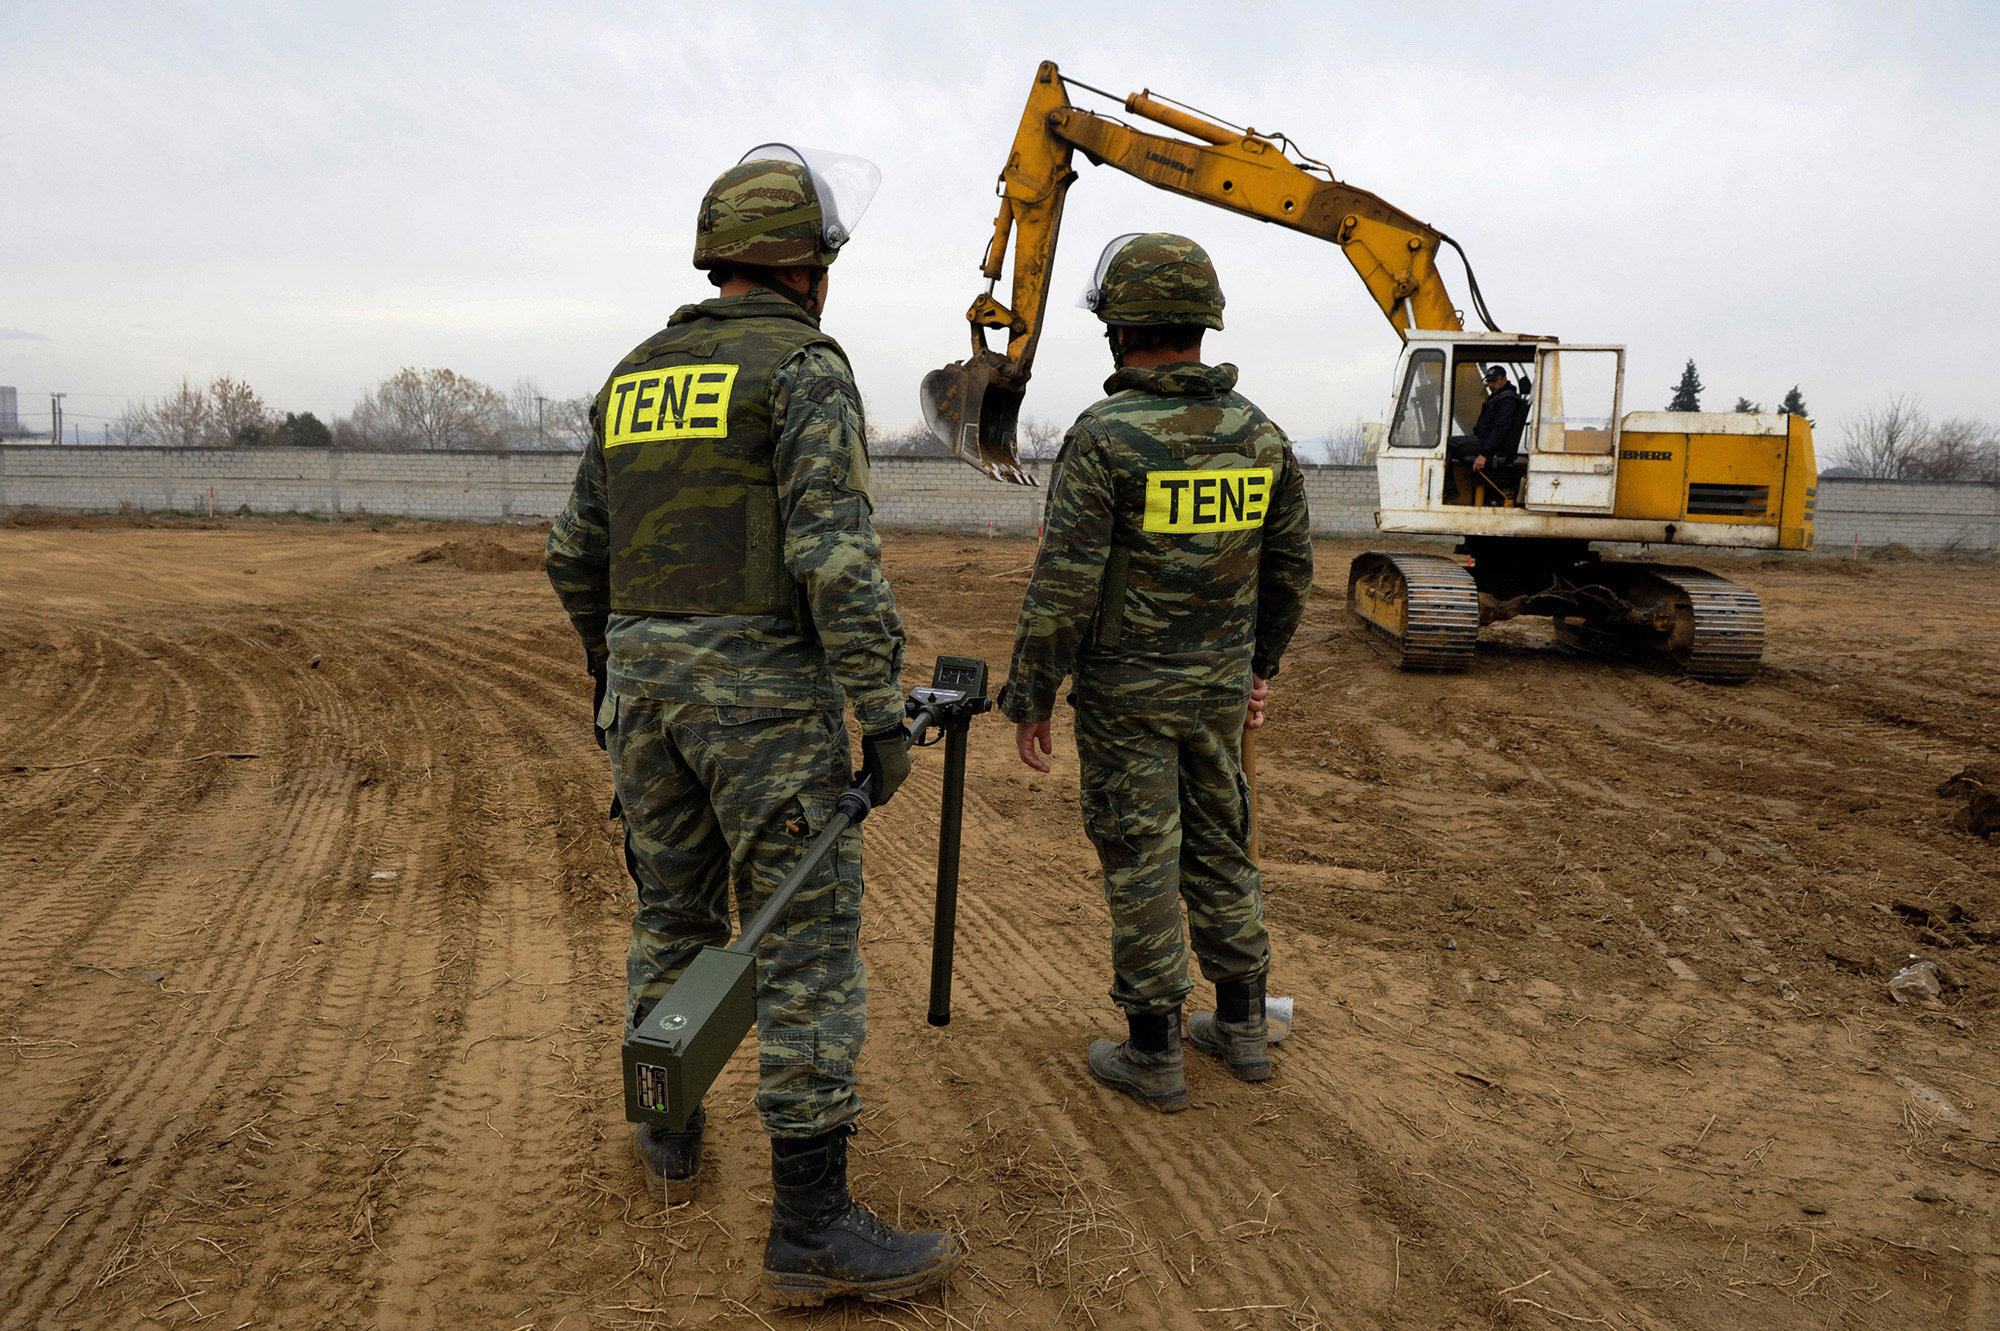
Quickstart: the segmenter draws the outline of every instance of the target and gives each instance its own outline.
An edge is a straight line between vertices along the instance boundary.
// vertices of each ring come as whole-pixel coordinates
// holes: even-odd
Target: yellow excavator
[[[1404,670],[1463,670],[1472,664],[1480,625],[1526,615],[1551,616],[1563,641],[1610,654],[1663,654],[1697,677],[1735,682],[1756,672],[1765,638],[1762,605],[1751,589],[1697,568],[1603,556],[1592,542],[1800,551],[1812,547],[1816,473],[1810,423],[1800,415],[1622,411],[1625,348],[1499,331],[1457,242],[1371,193],[1344,183],[1282,135],[1232,127],[1147,90],[1122,98],[1065,76],[1047,61],[1038,70],[999,183],[1000,209],[981,268],[989,286],[970,306],[972,356],[926,375],[920,396],[928,427],[961,458],[998,480],[1033,485],[1016,451],[1015,430],[1046,310],[1051,270],[1075,152],[1172,192],[1337,243],[1404,343],[1387,432],[1377,458],[1381,532],[1460,538],[1456,558],[1424,553],[1365,552],[1350,567],[1349,610],[1387,638]],[[1494,368],[1505,370],[1522,393],[1520,456],[1477,468],[1447,448],[1474,428]],[[1457,251],[1483,331],[1468,331],[1437,267],[1442,247]],[[1175,132],[1166,136],[1071,104],[1071,87],[1121,103],[1125,112]],[[1011,305],[994,297],[1013,240]],[[1005,332],[1005,352],[988,348],[986,329]]]

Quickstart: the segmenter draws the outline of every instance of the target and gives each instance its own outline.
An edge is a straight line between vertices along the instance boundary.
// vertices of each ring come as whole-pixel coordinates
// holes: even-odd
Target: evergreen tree
[[[1739,396],[1733,409],[1737,413],[1755,414],[1765,412],[1761,404],[1752,402],[1747,398]]]
[[[271,435],[277,444],[292,447],[331,447],[332,435],[328,427],[310,412],[296,414],[287,412],[282,421],[272,428]]]
[[[1795,384],[1784,397],[1778,409],[1780,414],[1805,417],[1809,415],[1805,402],[1801,394],[1799,386]]]
[[[1697,412],[1701,409],[1699,398],[1704,386],[1700,378],[1694,361],[1689,359],[1666,409],[1670,411]]]

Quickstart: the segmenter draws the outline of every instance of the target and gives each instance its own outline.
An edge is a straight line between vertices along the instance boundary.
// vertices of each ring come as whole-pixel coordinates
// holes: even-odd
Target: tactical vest
[[[1125,657],[1249,651],[1254,641],[1258,573],[1263,531],[1285,463],[1283,436],[1252,404],[1230,392],[1217,397],[1168,397],[1132,392],[1116,396],[1090,410],[1109,442],[1116,478],[1112,499],[1114,530],[1090,642],[1095,650]]]
[[[633,615],[764,614],[800,618],[801,590],[783,566],[783,528],[774,458],[771,379],[780,365],[804,346],[839,346],[805,319],[776,314],[723,318],[698,316],[669,326],[620,366],[599,397],[610,529],[610,610]]]

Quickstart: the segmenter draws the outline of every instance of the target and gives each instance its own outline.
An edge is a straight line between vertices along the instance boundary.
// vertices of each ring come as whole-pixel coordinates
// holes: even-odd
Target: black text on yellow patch
[[[1192,471],[1155,471],[1148,474],[1143,530],[1160,533],[1227,532],[1261,527],[1267,512],[1274,470],[1267,467]]]
[[[605,447],[610,448],[650,439],[720,438],[726,435],[729,399],[739,367],[733,364],[704,364],[640,371],[613,379],[605,413]]]

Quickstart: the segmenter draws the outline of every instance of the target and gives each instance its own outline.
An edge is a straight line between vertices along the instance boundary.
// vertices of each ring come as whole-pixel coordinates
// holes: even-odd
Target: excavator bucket
[[[926,374],[921,386],[921,403],[925,422],[933,434],[964,461],[999,481],[1032,486],[1038,483],[1020,464],[1016,443],[1016,428],[1025,390],[1008,386],[1004,381],[1006,358],[983,348],[964,361],[956,362]]]

